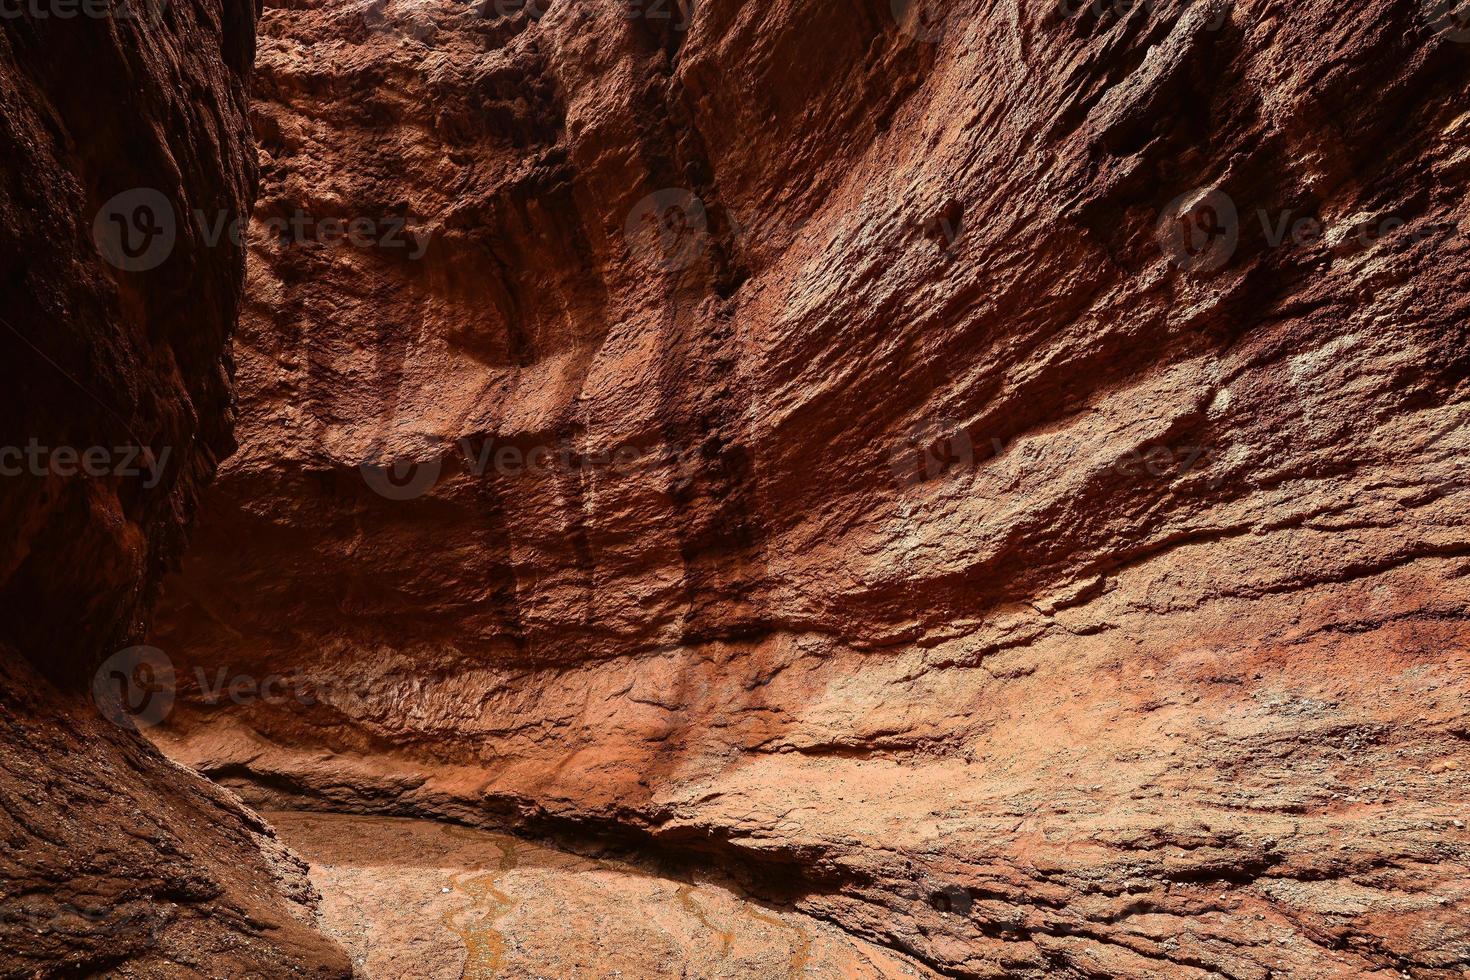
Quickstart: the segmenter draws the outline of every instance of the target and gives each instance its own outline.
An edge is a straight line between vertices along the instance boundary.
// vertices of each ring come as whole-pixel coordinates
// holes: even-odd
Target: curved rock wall
[[[7,281],[0,300],[0,519],[7,532],[0,544],[0,860],[0,974],[7,976],[345,976],[347,956],[314,930],[305,865],[287,854],[268,827],[231,796],[165,759],[135,731],[122,707],[164,696],[132,655],[165,569],[177,559],[201,491],[232,446],[228,338],[238,316],[244,249],[202,230],[248,212],[257,173],[249,142],[245,80],[254,52],[254,9],[245,0],[189,0],[168,5],[44,2],[6,5],[0,44],[0,264]]]
[[[155,642],[183,669],[182,702],[158,737],[176,756],[253,792],[334,806],[626,832],[720,857],[801,896],[801,907],[961,976],[1458,977],[1470,957],[1467,846],[1467,316],[1470,37],[1454,9],[1399,0],[1363,4],[774,2],[457,4],[389,2],[353,6],[295,3],[265,11],[254,119],[263,168],[239,358],[242,450],[224,465],[183,573],[171,581]]]

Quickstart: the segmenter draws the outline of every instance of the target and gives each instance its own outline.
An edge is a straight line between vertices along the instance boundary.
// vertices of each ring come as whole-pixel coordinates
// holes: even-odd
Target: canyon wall
[[[232,445],[228,339],[238,317],[245,253],[236,242],[208,238],[202,228],[249,212],[256,178],[245,81],[254,55],[254,9],[248,0],[184,0],[170,5],[45,3],[6,6],[0,45],[0,267],[8,280],[0,304],[0,520],[6,529],[0,559],[0,839],[0,976],[346,976],[346,954],[315,932],[305,868],[239,800],[168,760],[139,735],[126,709],[166,695],[154,663],[136,651],[160,578],[177,559],[202,489]]]
[[[154,735],[169,752],[259,800],[623,836],[727,864],[769,893],[958,977],[1461,977],[1470,964],[1468,519],[1470,31],[1453,5],[1387,0],[1356,4],[838,0],[328,4],[301,0],[264,11],[253,114],[262,172],[238,357],[241,446],[208,494],[196,542],[168,586],[152,641],[180,669],[179,705]]]

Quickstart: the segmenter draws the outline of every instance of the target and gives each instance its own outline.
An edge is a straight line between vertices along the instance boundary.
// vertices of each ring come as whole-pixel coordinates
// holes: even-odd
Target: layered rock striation
[[[264,11],[253,116],[262,173],[238,357],[242,448],[223,467],[181,575],[171,578],[154,642],[181,670],[179,705],[156,735],[172,754],[263,800],[628,836],[730,865],[769,893],[955,976],[1460,977],[1470,959],[1466,762],[1470,563],[1466,466],[1470,37],[1454,9],[1401,0],[1357,4],[772,3],[388,3],[293,3]]]

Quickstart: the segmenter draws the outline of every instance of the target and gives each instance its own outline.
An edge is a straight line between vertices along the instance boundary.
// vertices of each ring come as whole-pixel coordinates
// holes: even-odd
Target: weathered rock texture
[[[618,860],[590,859],[516,837],[440,822],[372,816],[294,812],[267,814],[309,861],[323,896],[323,925],[351,951],[362,976],[432,980],[492,977],[502,980],[696,977],[702,980],[911,980],[933,976],[922,966],[810,917],[754,903],[738,890],[707,880],[708,868],[695,880]]]
[[[708,0],[665,20],[676,5],[388,3],[295,3],[265,11],[255,115],[263,178],[239,357],[243,447],[224,469],[155,641],[197,678],[161,738],[178,756],[233,783],[330,806],[617,831],[723,858],[822,916],[957,976],[1459,977],[1470,965],[1467,652],[1470,555],[1467,490],[1470,52],[1456,21],[1412,0],[1155,4],[1132,12],[1005,0],[892,11],[886,2]],[[296,215],[361,220],[356,243],[282,231]],[[402,487],[362,464],[421,463]],[[401,219],[415,236],[383,248],[382,230]],[[644,220],[670,202],[684,209],[664,226]]]
[[[0,38],[0,265],[7,281],[0,299],[0,468],[0,602],[5,622],[0,648],[0,975],[243,976],[343,975],[349,967],[343,951],[313,930],[304,864],[288,856],[265,825],[231,796],[167,760],[135,731],[101,718],[91,696],[94,669],[112,651],[139,640],[162,573],[178,554],[201,489],[231,445],[227,340],[238,315],[245,255],[237,246],[208,247],[193,223],[178,221],[171,255],[150,272],[107,265],[93,222],[117,195],[148,188],[181,214],[247,212],[255,184],[244,79],[254,52],[254,10],[245,0],[182,0],[160,19],[82,15],[77,5],[8,5]],[[144,447],[162,469],[132,476]],[[88,463],[94,475],[78,474],[79,456],[96,447]],[[154,210],[146,226],[162,231],[166,216]]]

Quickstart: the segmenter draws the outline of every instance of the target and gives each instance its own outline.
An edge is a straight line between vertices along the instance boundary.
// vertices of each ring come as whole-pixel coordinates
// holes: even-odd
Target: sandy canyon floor
[[[373,980],[488,978],[722,978],[791,978],[868,980],[938,976],[899,954],[861,941],[815,918],[755,903],[727,886],[702,880],[684,880],[615,860],[583,857],[513,836],[427,820],[298,812],[272,812],[264,815],[311,866],[311,879],[322,895],[322,927],[350,952],[355,975]]]

